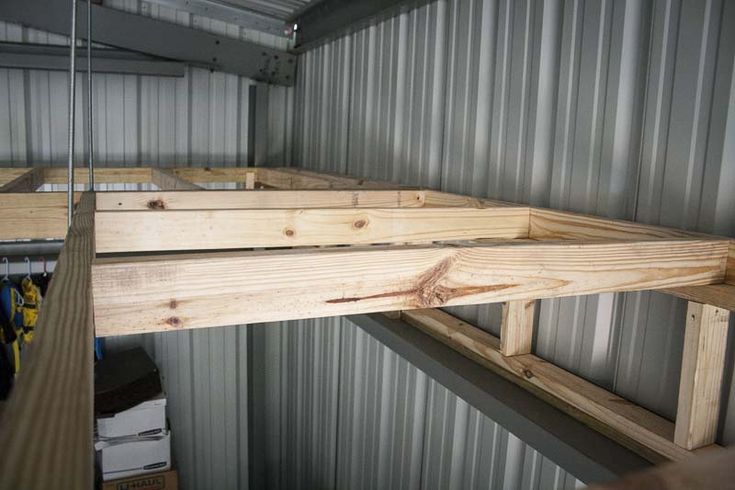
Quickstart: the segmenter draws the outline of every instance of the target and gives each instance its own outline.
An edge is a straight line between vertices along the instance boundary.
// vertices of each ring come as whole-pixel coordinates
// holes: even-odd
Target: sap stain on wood
[[[482,286],[468,286],[452,288],[439,284],[442,279],[446,277],[457,259],[456,254],[444,259],[418,277],[415,282],[415,287],[403,290],[393,291],[358,297],[345,297],[326,300],[328,304],[352,303],[362,301],[390,297],[399,297],[406,296],[408,300],[408,306],[415,308],[441,307],[453,298],[512,288],[518,284],[501,284]]]

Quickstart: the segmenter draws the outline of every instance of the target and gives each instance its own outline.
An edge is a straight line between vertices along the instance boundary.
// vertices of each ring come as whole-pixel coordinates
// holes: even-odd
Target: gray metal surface
[[[277,36],[286,36],[286,23],[283,17],[276,16],[278,11],[259,9],[259,4],[242,6],[235,2],[229,2],[217,0],[150,0],[154,3],[198,15],[216,19],[247,28],[268,33]]]
[[[93,4],[92,13],[95,30],[92,40],[108,45],[181,61],[194,65],[232,73],[271,83],[290,85],[294,84],[296,57],[286,52],[245,40],[240,40],[214,34],[108,7]],[[67,10],[64,3],[39,0],[5,0],[0,5],[0,19],[47,31],[68,34],[69,24],[63,15]],[[86,23],[86,11],[81,11],[78,16],[81,23]]]
[[[322,0],[306,6],[299,11],[293,13],[289,18],[290,24],[296,26],[296,41],[295,50],[302,51],[315,47],[320,43],[325,42],[331,38],[358,30],[370,23],[379,21],[426,4],[429,0]]]
[[[308,51],[301,58],[295,110],[294,161],[304,166],[476,195],[735,236],[735,100],[733,70],[735,55],[735,3],[728,1],[638,1],[602,2],[580,1],[451,1],[435,2]],[[655,292],[582,297],[541,302],[534,350],[539,355],[670,418],[675,415],[684,327],[684,302]],[[729,356],[720,442],[735,442],[735,389],[731,388],[733,363]],[[456,313],[497,333],[500,317],[496,305],[453,309]]]
[[[564,468],[589,483],[612,480],[623,474],[650,466],[644,459],[603,436],[519,387],[497,375],[402,321],[387,319],[383,314],[350,316],[346,319],[358,326],[462,399]],[[441,489],[450,486],[454,478],[439,465],[423,469],[424,474],[435,474],[437,478],[431,478],[422,486],[429,486],[428,481],[436,482]],[[445,430],[430,424],[425,430]],[[467,475],[456,475],[461,480]]]
[[[101,73],[137,74],[144,75],[180,77],[184,76],[186,68],[184,63],[157,58],[137,53],[114,49],[93,49],[94,72]],[[69,49],[59,46],[52,45],[17,43],[4,43],[0,44],[0,67],[7,68],[30,69],[41,69],[63,71],[69,71]],[[86,64],[87,55],[86,51],[79,51],[76,56]],[[77,72],[86,70],[86,67],[76,66]]]

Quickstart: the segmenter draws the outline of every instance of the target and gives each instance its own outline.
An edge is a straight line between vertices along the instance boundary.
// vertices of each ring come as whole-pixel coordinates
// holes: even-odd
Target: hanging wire
[[[72,0],[70,43],[69,97],[69,120],[68,143],[68,173],[67,177],[68,189],[67,195],[68,215],[68,226],[71,227],[73,215],[74,175],[74,164],[73,166],[74,152],[75,120],[75,92],[76,70],[76,24],[77,0]]]
[[[87,0],[87,77],[88,103],[87,105],[88,115],[88,147],[89,153],[88,157],[89,175],[89,190],[94,192],[94,159],[93,154],[94,150],[93,135],[94,137],[93,122],[92,79],[92,51],[91,47],[92,43],[92,10],[91,8],[92,0]]]

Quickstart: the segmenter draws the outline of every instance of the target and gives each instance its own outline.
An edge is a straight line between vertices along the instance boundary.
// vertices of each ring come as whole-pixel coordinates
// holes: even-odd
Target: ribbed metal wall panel
[[[661,0],[583,1],[441,0],[324,44],[301,56],[294,121],[294,161],[308,167],[533,204],[735,236],[735,78],[735,3],[728,1]],[[657,293],[630,293],[541,301],[534,348],[537,354],[668,417],[675,416],[683,337],[685,302]],[[721,442],[735,441],[735,391],[732,387],[732,355],[728,356],[726,390],[729,401],[723,412]],[[496,305],[451,309],[497,335],[500,310]],[[518,460],[510,458],[502,472],[516,472]],[[449,471],[450,457],[435,471]],[[471,433],[458,437],[477,438],[477,424]]]
[[[327,318],[265,325],[266,389],[265,436],[266,481],[261,483],[264,488],[339,488],[362,489],[389,488],[413,489],[426,488],[459,488],[569,489],[581,485],[578,481],[492,421],[345,318]]]

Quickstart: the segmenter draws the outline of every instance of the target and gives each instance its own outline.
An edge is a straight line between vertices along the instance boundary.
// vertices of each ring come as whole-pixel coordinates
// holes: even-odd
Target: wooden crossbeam
[[[261,168],[236,167],[183,167],[170,169],[180,178],[193,183],[220,183],[237,182],[244,183],[248,180],[248,175],[255,174],[255,180],[260,181],[259,175]]]
[[[111,335],[385,311],[555,297],[722,282],[728,242],[696,240],[667,240],[635,243],[616,242],[570,243],[530,242],[467,246],[430,245],[422,246],[302,249],[98,259],[93,268],[96,325],[99,336]]]
[[[661,292],[679,297],[687,300],[710,305],[732,311],[735,311],[735,285],[729,284],[714,284],[716,285],[698,286],[687,286],[663,289]]]
[[[266,167],[258,167],[258,180],[264,184],[272,187],[284,189],[379,189],[393,189],[408,188],[394,183],[362,179],[340,174],[318,173],[298,168],[292,168],[280,167],[276,168]]]
[[[61,484],[67,488],[93,488],[93,342],[92,303],[90,283],[90,265],[94,254],[93,233],[94,194],[84,194],[77,208],[74,219],[61,252],[48,293],[43,303],[35,330],[35,335],[24,356],[20,374],[0,418],[0,444],[5,450],[0,462],[0,489],[56,488]]]
[[[656,463],[668,460],[681,460],[689,458],[693,453],[675,444],[673,423],[623,398],[593,384],[531,354],[508,357],[502,354],[499,339],[440,310],[429,309],[401,312],[401,318],[476,361],[529,390],[604,434]]]
[[[42,168],[34,168],[32,169],[28,169],[22,174],[1,186],[0,187],[0,193],[28,193],[33,192],[41,186],[44,182],[44,172]]]
[[[174,172],[167,169],[155,168],[151,168],[151,180],[153,184],[157,186],[162,190],[202,190],[202,187],[192,183],[176,175]]]
[[[151,183],[151,167],[100,167],[94,169],[95,184],[136,184]],[[63,167],[44,167],[44,183],[49,184],[67,184],[68,180],[67,172],[67,168]],[[75,184],[88,184],[89,180],[89,170],[85,167],[75,167],[74,180]]]
[[[65,237],[68,229],[67,204],[67,194],[63,192],[35,192],[33,193],[0,193],[0,207],[3,211],[0,215],[0,240],[49,239],[61,239]],[[79,200],[81,193],[75,193],[75,202]]]
[[[298,191],[288,190],[260,190],[252,192],[243,192],[239,190],[224,190],[201,192],[192,191],[166,192],[111,192],[99,193],[97,197],[97,211],[135,210],[195,210],[218,209],[275,209],[298,208],[385,208],[422,207],[424,202],[424,191],[406,190],[302,190]]]
[[[520,207],[520,205],[503,201],[493,200],[443,192],[431,190],[425,190],[426,196],[425,201],[425,207],[473,207],[480,208],[505,206]]]
[[[729,311],[712,306],[689,301],[688,305],[681,377],[676,421],[675,440],[676,444],[687,449],[702,447],[715,442],[719,419],[722,383],[725,366],[725,354],[728,335]]]
[[[425,242],[482,238],[499,238],[510,239],[526,237],[528,232],[528,208],[507,208],[480,209],[458,208],[308,209],[244,209],[208,210],[122,211],[100,212],[96,215],[96,247],[98,253],[182,250],[203,250],[260,247],[281,247],[326,245]]]
[[[30,169],[27,167],[0,167],[0,187],[12,181],[26,173]]]

